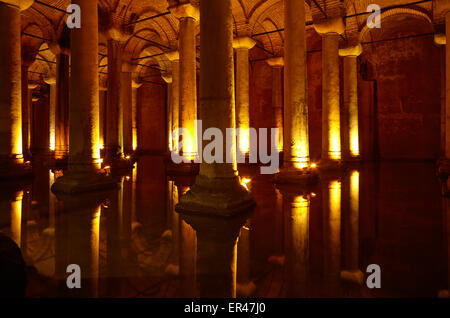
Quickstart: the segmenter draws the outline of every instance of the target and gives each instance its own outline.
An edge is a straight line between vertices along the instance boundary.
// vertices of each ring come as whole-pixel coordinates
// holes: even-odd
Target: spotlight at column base
[[[196,182],[186,194],[180,198],[180,202],[176,205],[175,209],[178,213],[198,215],[204,215],[228,217],[251,212],[255,206],[255,202],[250,192],[242,186],[237,176],[232,178],[209,178],[199,175],[196,180]]]
[[[294,167],[282,167],[279,171],[274,177],[274,183],[280,184],[284,183],[304,185],[311,185],[317,183],[319,179],[316,169],[312,168],[308,168],[298,169]]]
[[[23,162],[23,159],[15,159],[7,158],[5,159],[0,159],[0,180],[7,180],[15,178],[25,178],[33,176],[32,168],[29,161]]]
[[[51,188],[52,192],[56,194],[70,194],[104,190],[113,189],[118,187],[117,183],[112,177],[100,172],[74,172],[68,171],[61,177],[57,179]]]

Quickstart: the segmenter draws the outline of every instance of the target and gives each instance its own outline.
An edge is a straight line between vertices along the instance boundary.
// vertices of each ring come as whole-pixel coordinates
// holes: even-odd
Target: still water
[[[252,190],[257,206],[251,214],[231,219],[217,219],[181,216],[173,210],[179,198],[188,188],[190,181],[175,182],[166,177],[163,158],[158,156],[142,156],[128,175],[120,176],[120,190],[57,198],[49,189],[61,172],[48,170],[45,166],[35,167],[35,177],[31,184],[4,184],[0,198],[0,231],[17,243],[28,266],[27,297],[219,297],[223,296],[286,297],[435,297],[449,288],[450,250],[448,244],[450,237],[450,199],[443,199],[433,163],[383,163],[378,165],[366,164],[334,176],[322,176],[319,183],[312,188],[290,187],[276,188],[270,176],[259,175],[259,168],[247,168],[244,174],[252,180],[246,185]],[[381,269],[381,289],[369,289],[366,284],[368,264],[378,264]],[[66,267],[76,263],[81,269],[81,289],[68,289]]]

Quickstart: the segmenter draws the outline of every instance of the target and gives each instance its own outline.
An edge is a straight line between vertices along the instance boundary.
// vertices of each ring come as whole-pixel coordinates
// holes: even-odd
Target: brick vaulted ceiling
[[[164,72],[170,65],[163,53],[177,49],[179,21],[169,11],[168,7],[189,1],[185,0],[99,0],[99,66],[100,76],[106,77],[107,70],[107,31],[112,28],[121,30],[122,40],[126,46],[126,56],[137,65],[136,72],[137,76],[145,76],[156,71]],[[442,2],[450,2],[450,0],[434,0],[428,1],[404,0],[305,0],[307,28],[308,33],[314,33],[312,23],[341,11],[345,16],[346,31],[341,37],[341,46],[382,38],[385,29],[392,33],[397,25],[406,19],[416,20],[420,23],[425,24],[428,32],[442,32],[443,17]],[[67,17],[65,12],[71,0],[38,0],[28,9],[22,12],[22,42],[24,59],[36,59],[30,68],[30,80],[38,80],[50,75],[54,70],[55,57],[52,53],[57,42],[61,47],[68,46],[68,31],[65,25]],[[270,56],[283,56],[284,27],[283,14],[283,0],[232,0],[235,36],[251,36],[258,42],[257,47]],[[368,17],[367,8],[371,3],[377,3],[382,9],[382,23],[388,28],[368,29],[365,24]],[[190,0],[194,5],[198,5],[200,0]]]

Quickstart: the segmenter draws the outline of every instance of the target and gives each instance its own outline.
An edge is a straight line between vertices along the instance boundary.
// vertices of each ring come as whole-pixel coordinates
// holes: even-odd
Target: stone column
[[[31,128],[31,121],[30,117],[31,111],[30,103],[29,101],[31,97],[31,91],[29,90],[28,73],[29,67],[32,63],[32,61],[26,61],[22,60],[21,90],[22,106],[22,145],[23,153],[25,160],[31,160]]]
[[[446,85],[445,89],[446,103],[446,114],[445,118],[446,118],[446,130],[445,138],[446,142],[445,153],[445,158],[450,161],[450,45],[446,45],[446,58],[445,62],[446,74]],[[445,16],[446,32],[446,39],[447,37],[446,43],[448,43],[450,35],[450,11],[448,11]],[[450,167],[450,163],[448,164]]]
[[[181,135],[182,145],[181,154],[192,161],[197,154],[196,144],[195,121],[197,118],[197,100],[196,77],[196,50],[195,27],[196,23],[199,19],[199,13],[197,8],[188,3],[176,7],[171,9],[175,16],[180,19],[179,43],[180,67],[180,82],[179,86],[180,92],[179,96],[180,110],[179,121],[180,127],[185,128],[185,133]]]
[[[108,85],[106,117],[106,129],[105,152],[105,162],[111,164],[123,156],[123,110],[121,88],[122,53],[123,50],[122,45],[119,41],[112,39],[108,39]]]
[[[133,80],[132,83],[132,147],[133,151],[136,151],[138,147],[138,134],[137,113],[138,97],[137,99],[138,93],[138,88],[142,86],[142,84],[138,83]]]
[[[277,175],[275,180],[278,182],[310,182],[315,180],[315,175],[310,168],[308,121],[307,82],[306,32],[305,27],[305,10],[304,1],[290,0],[286,0],[284,6],[285,23],[284,90],[284,148],[283,152],[284,160],[284,165]]]
[[[249,37],[240,37],[233,40],[233,47],[236,51],[236,126],[239,130],[238,143],[237,149],[239,149],[242,154],[248,154],[250,149],[250,135],[249,131],[250,125],[250,112],[249,89],[249,50],[255,46],[256,42]]]
[[[343,76],[344,84],[344,107],[345,117],[343,124],[343,146],[342,144],[343,158],[346,160],[358,159],[360,156],[359,133],[358,97],[358,86],[357,63],[357,58],[362,52],[362,48],[360,44],[339,50],[339,55],[344,57],[344,72]]]
[[[250,193],[240,182],[236,168],[236,146],[234,133],[235,123],[235,110],[233,88],[234,69],[233,64],[233,25],[231,0],[222,0],[218,1],[201,1],[201,56],[200,83],[201,117],[203,124],[203,129],[214,127],[219,129],[223,136],[227,136],[227,127],[232,132],[230,142],[217,145],[217,147],[223,147],[223,158],[211,163],[201,162],[200,171],[195,183],[187,193],[180,199],[180,203],[176,207],[176,211],[184,213],[197,213],[229,216],[247,211],[255,205]],[[203,148],[207,145],[205,141]]]
[[[440,93],[441,101],[441,112],[440,125],[441,129],[440,140],[440,155],[441,159],[445,158],[446,146],[446,138],[445,140],[446,132],[446,128],[445,130],[446,124],[446,96],[445,92],[446,86],[446,66],[445,68],[446,60],[446,35],[442,33],[434,35],[434,43],[442,47],[440,49],[441,65],[443,66],[440,73],[441,79],[441,95]]]
[[[0,178],[5,178],[26,175],[31,173],[29,166],[23,163],[22,138],[22,126],[21,65],[21,22],[20,11],[26,9],[32,5],[33,1],[27,1],[9,0],[0,2],[0,46],[3,50],[0,50],[0,151]]]
[[[172,80],[171,87],[171,94],[172,116],[171,121],[172,143],[172,151],[178,152],[178,139],[179,141],[178,129],[180,126],[179,116],[180,114],[180,74],[179,55],[178,51],[173,51],[175,52],[166,53],[167,58],[171,61]]]
[[[272,75],[273,73],[272,82],[272,97],[273,119],[273,127],[278,128],[279,132],[279,138],[278,151],[281,152],[283,151],[283,86],[282,88],[284,60],[283,57],[277,57],[266,60],[267,64],[272,67]]]
[[[321,164],[322,168],[333,166],[342,159],[341,148],[340,119],[340,89],[339,66],[339,35],[343,33],[345,29],[342,18],[341,17],[330,18],[320,23],[315,23],[314,26],[317,32],[322,35],[322,128],[322,149]]]
[[[70,86],[70,128],[69,151],[69,164],[68,171],[56,181],[52,188],[53,192],[62,192],[67,193],[91,191],[118,186],[111,178],[105,176],[100,170],[99,123],[99,89],[98,66],[98,0],[73,0],[73,3],[79,5],[83,14],[83,27],[71,30],[71,52],[72,56]]]
[[[123,117],[123,148],[124,154],[128,156],[133,153],[132,114],[132,72],[122,72],[121,77],[121,81],[122,83],[121,87],[122,91]]]
[[[55,124],[56,126],[55,118],[56,110],[57,94],[57,90],[56,77],[50,77],[45,79],[45,81],[49,86],[50,91],[49,102],[49,119],[48,143],[49,147],[48,151],[53,152],[54,152],[56,147],[55,132]]]
[[[172,140],[173,142],[172,131],[172,125],[173,109],[172,100],[173,92],[173,88],[172,81],[173,83],[172,74],[167,72],[167,73],[162,74],[162,79],[166,82],[167,86],[166,93],[166,135],[167,139],[166,140],[167,152],[170,153],[173,149]]]
[[[55,114],[55,159],[63,159],[67,158],[69,151],[69,93],[70,77],[70,59],[69,54],[61,53],[57,55],[57,73],[56,84],[57,100]]]

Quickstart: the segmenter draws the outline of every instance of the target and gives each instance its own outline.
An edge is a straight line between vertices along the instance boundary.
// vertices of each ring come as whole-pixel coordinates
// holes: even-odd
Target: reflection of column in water
[[[58,196],[58,206],[56,228],[56,238],[58,242],[56,247],[57,267],[57,276],[61,275],[63,277],[60,285],[62,291],[70,296],[81,297],[98,297],[99,253],[100,209],[100,205],[106,195],[105,193],[88,193],[80,195],[64,195]],[[65,278],[69,274],[65,274],[66,269],[69,264],[76,264],[81,267],[81,289],[68,289],[65,285],[66,283]],[[60,233],[64,231],[68,234]]]
[[[283,194],[284,204],[284,211],[286,219],[285,249],[286,255],[286,267],[287,297],[307,297],[307,288],[309,268],[309,218],[310,202],[308,196],[296,195],[285,193]]]
[[[250,261],[250,221],[248,221],[246,225],[241,228],[240,231],[237,247],[237,292],[236,290],[238,296],[247,297],[251,296],[254,292],[256,288],[255,283],[251,280]]]
[[[169,186],[168,199],[169,201],[167,215],[168,213],[168,228],[170,229],[172,238],[172,256],[169,263],[166,268],[166,273],[172,275],[179,275],[179,256],[180,234],[180,219],[178,214],[174,208],[178,201],[178,191],[174,181],[168,181]]]
[[[359,267],[359,180],[360,176],[359,171],[354,170],[350,173],[349,180],[348,203],[346,211],[344,213],[343,235],[344,243],[343,241],[344,257],[344,268],[341,272],[341,277],[346,280],[360,284],[363,282],[363,274]]]
[[[195,231],[192,227],[183,220],[180,220],[179,224],[180,228],[179,249],[179,267],[181,290],[181,297],[196,297],[196,259],[197,243]],[[186,193],[189,188],[185,186],[177,186],[178,190],[178,197],[179,197]]]
[[[335,180],[324,184],[327,186],[323,192],[324,230],[324,292],[330,296],[338,296],[340,282],[341,248],[341,181]]]
[[[137,169],[138,163],[136,162],[133,169],[132,174],[132,196],[131,200],[132,204],[131,209],[131,215],[132,229],[134,229],[134,223],[137,222],[136,215],[136,194],[137,174]]]
[[[243,215],[227,219],[204,216],[198,216],[181,214],[181,218],[193,226],[197,235],[197,267],[196,269],[199,286],[199,297],[236,297],[237,238],[239,234],[240,229],[248,217],[248,215]]]
[[[19,191],[17,192],[16,192],[13,198],[10,203],[11,219],[11,239],[14,240],[19,247],[21,246],[21,241],[22,219],[22,207],[23,191]]]
[[[447,255],[448,267],[448,271],[447,275],[448,279],[447,289],[439,290],[438,293],[438,297],[443,298],[450,298],[450,198],[443,197],[442,201],[443,219],[443,226],[444,240],[446,240],[446,244],[444,244],[446,251],[444,251],[444,255]]]
[[[127,255],[129,252],[130,244],[131,240],[132,222],[132,209],[133,203],[132,199],[133,195],[133,182],[130,176],[126,176],[123,181],[123,195],[122,218],[122,239],[124,243],[123,245],[124,251]]]

